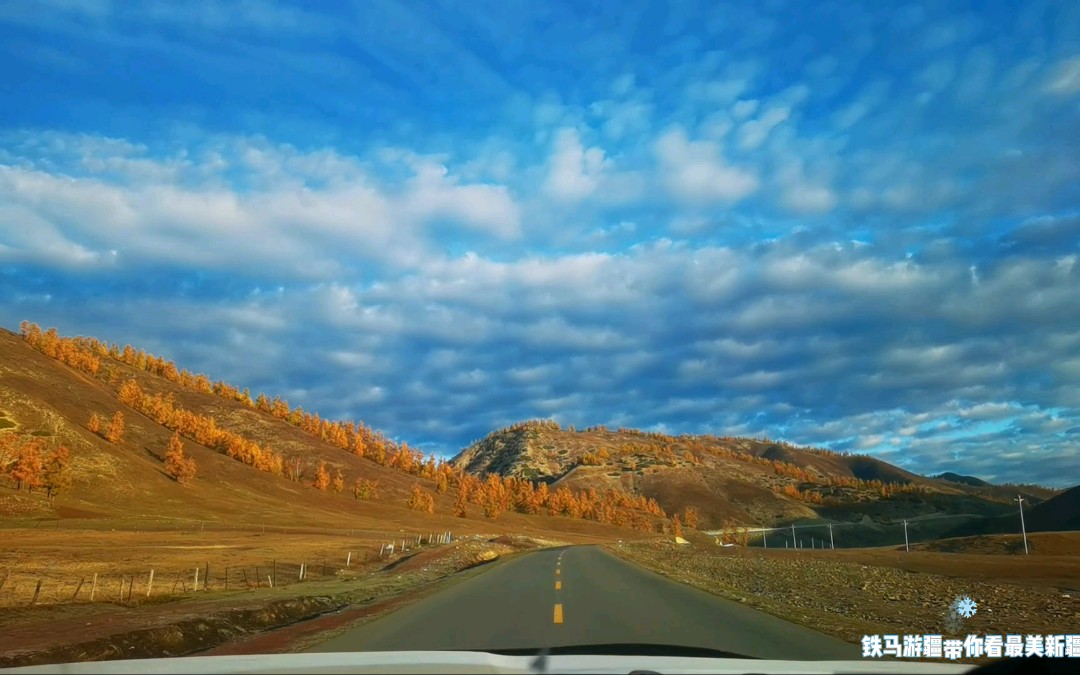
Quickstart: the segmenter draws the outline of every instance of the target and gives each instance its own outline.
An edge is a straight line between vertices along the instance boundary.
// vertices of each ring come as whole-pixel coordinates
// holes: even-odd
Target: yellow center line
[[[561,590],[561,581],[557,580],[555,583],[555,589],[557,590]]]
[[[563,624],[563,608],[561,603],[554,605],[554,624]]]
[[[556,575],[560,575],[561,571],[562,570],[556,569]]]

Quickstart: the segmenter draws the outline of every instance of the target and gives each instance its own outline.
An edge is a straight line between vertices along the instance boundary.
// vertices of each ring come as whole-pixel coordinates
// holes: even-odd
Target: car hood
[[[474,651],[388,651],[227,656],[204,656],[89,662],[18,667],[0,671],[4,673],[68,673],[73,674],[110,673],[137,675],[156,673],[201,674],[220,673],[246,674],[371,673],[484,673],[528,674],[543,673],[626,673],[637,672],[672,673],[813,673],[828,674],[851,673],[961,673],[975,669],[973,665],[904,661],[861,660],[855,661],[804,661],[668,656],[601,655],[597,654],[511,655]]]

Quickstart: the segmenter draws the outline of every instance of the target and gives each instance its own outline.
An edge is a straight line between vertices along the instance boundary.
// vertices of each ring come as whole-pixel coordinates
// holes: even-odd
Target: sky
[[[360,419],[416,447],[448,457],[495,428],[530,417],[677,433],[760,436],[872,455],[926,475],[950,470],[991,480],[1067,487],[1080,479],[1080,2],[893,2],[713,2],[443,0],[276,3],[267,1],[5,0],[0,9],[0,325],[14,330],[21,320],[146,349],[185,367],[335,418]]]

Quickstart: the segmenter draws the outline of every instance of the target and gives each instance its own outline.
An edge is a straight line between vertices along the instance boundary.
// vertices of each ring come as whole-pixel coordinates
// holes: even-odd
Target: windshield
[[[450,650],[559,655],[608,654],[977,665],[1043,656],[1080,657],[1080,2],[648,2],[342,1],[0,2],[0,660],[0,667],[123,659],[263,654]]]

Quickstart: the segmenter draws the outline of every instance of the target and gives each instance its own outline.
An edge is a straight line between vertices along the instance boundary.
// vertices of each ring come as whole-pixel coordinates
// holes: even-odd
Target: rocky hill
[[[1035,506],[1059,492],[1036,486],[998,486],[922,476],[870,456],[846,454],[760,439],[707,436],[672,436],[627,429],[612,430],[601,426],[579,430],[563,427],[551,420],[534,420],[503,428],[470,445],[450,461],[451,465],[470,472],[516,476],[560,486],[612,486],[656,500],[669,514],[681,514],[692,506],[700,529],[715,529],[732,525],[767,526],[818,521],[897,523],[902,519],[920,518],[924,531],[942,517],[940,528],[954,528],[958,523],[943,517],[956,516],[980,519],[1007,514],[1018,490]]]

